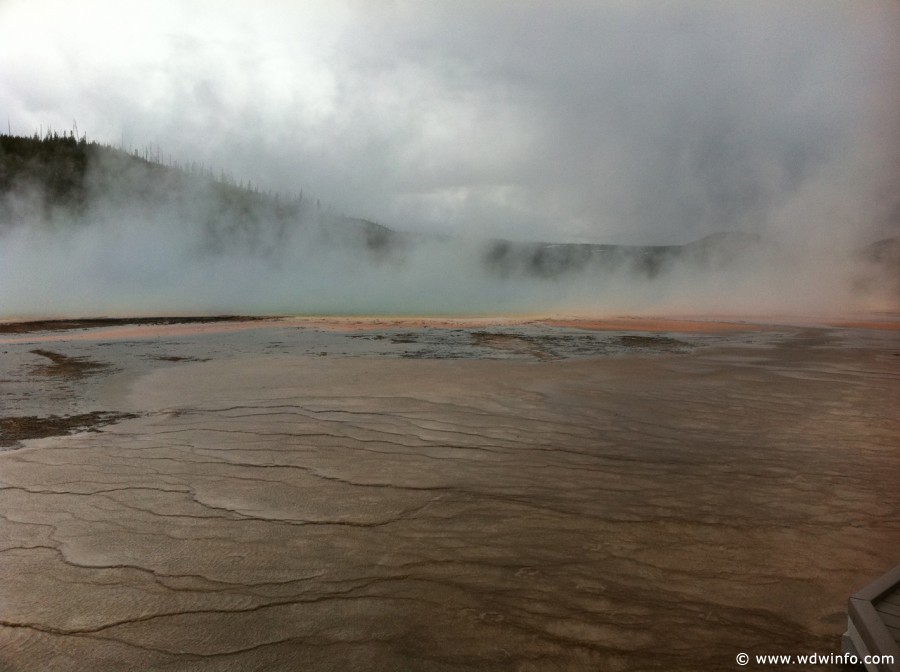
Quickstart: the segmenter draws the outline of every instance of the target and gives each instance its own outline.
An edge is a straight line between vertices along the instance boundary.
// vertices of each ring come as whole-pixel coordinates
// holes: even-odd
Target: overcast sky
[[[398,228],[558,241],[678,244],[722,229],[868,240],[900,233],[900,3],[891,1],[695,2],[552,2],[461,0],[429,2],[161,0],[0,0],[0,111],[16,134],[32,134],[40,125],[86,132],[90,138],[135,146],[156,145],[179,160],[198,160],[268,188],[291,192],[301,188],[342,214],[366,217]]]

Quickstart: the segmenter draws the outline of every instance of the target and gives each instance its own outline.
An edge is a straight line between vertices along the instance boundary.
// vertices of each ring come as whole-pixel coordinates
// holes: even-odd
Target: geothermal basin
[[[883,315],[836,322],[536,319],[295,318],[175,323],[43,323],[0,326],[0,671],[198,670],[666,670],[739,669],[736,655],[838,653],[849,596],[900,560],[900,321]]]

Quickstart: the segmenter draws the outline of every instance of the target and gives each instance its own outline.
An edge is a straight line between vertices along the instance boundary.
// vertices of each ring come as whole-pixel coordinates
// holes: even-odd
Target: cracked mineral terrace
[[[900,420],[900,345],[895,321],[796,326],[632,321],[600,322],[518,320],[284,320],[201,324],[99,324],[64,330],[9,329],[0,336],[0,438],[7,447],[0,460],[0,669],[19,672],[151,670],[206,672],[230,670],[733,670],[735,654],[837,652],[845,623],[847,597],[900,558]]]

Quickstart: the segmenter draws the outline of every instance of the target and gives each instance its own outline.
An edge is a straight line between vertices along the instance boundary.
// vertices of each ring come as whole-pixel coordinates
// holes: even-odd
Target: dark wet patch
[[[203,358],[188,356],[162,355],[149,356],[149,358],[159,361],[174,362],[203,362],[210,361],[210,358]]]
[[[0,418],[0,447],[8,448],[19,445],[21,441],[32,439],[66,435],[84,431],[98,431],[98,428],[126,419],[139,417],[134,413],[126,413],[94,411],[88,413],[66,416],[51,415],[47,416],[17,416]]]
[[[474,359],[474,356],[454,349],[449,349],[431,348],[427,347],[417,350],[405,350],[399,353],[389,355],[398,357],[402,359]]]
[[[405,333],[401,333],[390,337],[391,342],[397,344],[415,343],[419,342],[419,338],[417,334],[412,332]]]
[[[554,359],[558,356],[548,349],[549,342],[546,337],[498,332],[477,331],[471,333],[472,343],[477,346],[510,351],[515,353],[529,355],[541,360]]]
[[[263,316],[209,316],[205,317],[157,317],[135,318],[98,318],[67,320],[48,320],[8,323],[0,323],[0,334],[11,334],[95,328],[128,325],[164,325],[198,323],[233,322],[251,321],[271,319]]]
[[[38,375],[72,378],[76,378],[91,374],[110,367],[106,363],[94,361],[84,357],[73,357],[47,350],[35,349],[30,352],[50,360],[50,364],[39,365],[34,367],[33,372]]]
[[[391,338],[391,343],[410,343],[417,347],[378,353],[407,359],[502,358],[520,358],[547,361],[580,357],[617,356],[636,349],[645,354],[680,353],[692,349],[692,343],[665,336],[644,336],[632,335],[618,336],[588,333],[564,333],[544,334],[523,330],[491,331],[487,330],[465,331],[458,330],[448,331],[438,331],[418,334],[417,340],[408,339],[404,333]]]
[[[627,348],[646,348],[658,350],[681,350],[690,347],[689,343],[670,337],[658,336],[624,335],[619,338],[620,344]]]

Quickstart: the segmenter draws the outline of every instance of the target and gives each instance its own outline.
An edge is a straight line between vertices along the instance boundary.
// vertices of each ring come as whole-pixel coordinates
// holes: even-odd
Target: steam
[[[55,207],[34,183],[6,195],[0,227],[0,313],[5,317],[237,314],[476,314],[480,313],[699,314],[755,315],[777,313],[816,315],[891,308],[897,297],[888,265],[878,265],[850,246],[809,244],[738,234],[714,236],[686,246],[636,247],[542,244],[394,232],[371,223],[327,213],[306,200],[285,208],[279,200],[113,153],[99,153],[88,168],[86,200],[77,207]]]

